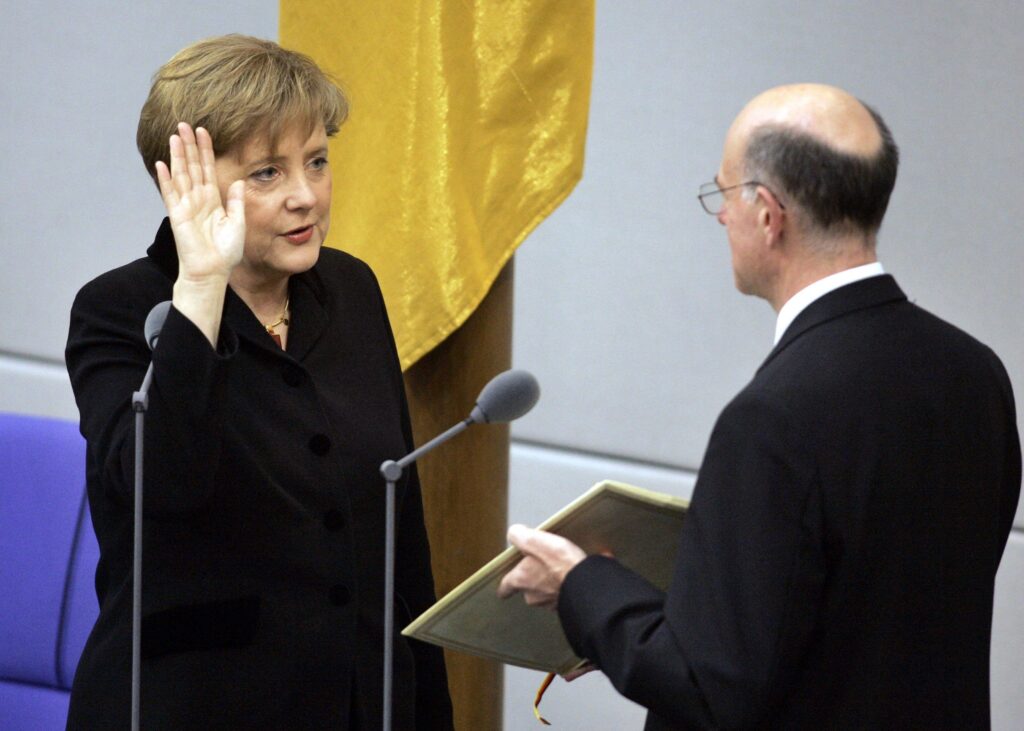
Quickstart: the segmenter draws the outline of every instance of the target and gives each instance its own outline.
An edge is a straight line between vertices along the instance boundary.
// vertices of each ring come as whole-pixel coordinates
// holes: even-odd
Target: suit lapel
[[[292,321],[289,327],[287,351],[292,357],[301,362],[327,329],[329,322],[329,294],[323,285],[315,265],[311,270],[291,277],[290,286]]]
[[[152,244],[147,250],[147,254],[172,283],[177,279],[179,269],[175,243],[169,220],[165,217],[160,226]]]
[[[291,316],[285,352],[294,359],[301,362],[326,330],[329,320],[326,295],[314,270],[290,276],[289,285],[289,307]],[[267,349],[278,354],[283,353],[253,313],[240,297],[229,287],[224,310],[224,320],[240,337],[263,349]]]
[[[252,311],[244,301],[228,286],[226,294],[223,315],[223,322],[235,332],[240,339],[248,342],[257,347],[277,353],[282,352]]]
[[[906,296],[891,275],[886,274],[857,281],[834,290],[811,303],[799,314],[786,330],[779,342],[772,350],[758,369],[760,371],[793,342],[805,333],[818,326],[856,311],[888,303],[907,300]]]

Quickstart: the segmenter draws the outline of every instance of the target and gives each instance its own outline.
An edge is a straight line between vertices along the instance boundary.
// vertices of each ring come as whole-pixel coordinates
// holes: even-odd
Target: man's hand
[[[510,527],[507,534],[509,542],[524,554],[524,558],[503,579],[498,589],[499,597],[506,598],[517,592],[521,592],[527,604],[552,610],[556,609],[561,586],[570,570],[587,556],[582,549],[566,539],[556,535],[517,524]]]

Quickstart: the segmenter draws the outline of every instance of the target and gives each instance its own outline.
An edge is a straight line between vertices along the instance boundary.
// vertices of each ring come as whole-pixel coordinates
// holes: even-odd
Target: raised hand
[[[226,205],[222,204],[211,137],[204,128],[197,128],[194,133],[189,123],[178,123],[178,133],[170,137],[170,169],[162,162],[155,163],[161,194],[168,212],[178,251],[180,269],[179,278],[195,283],[224,285],[231,271],[241,260],[245,238],[245,217],[242,196],[245,182],[235,180],[228,189]]]
[[[157,179],[175,237],[179,262],[179,273],[172,300],[174,308],[200,328],[212,346],[216,347],[227,283],[232,270],[241,261],[245,243],[244,180],[231,182],[226,194],[226,205],[222,204],[211,137],[205,129],[199,128],[194,132],[187,123],[178,123],[178,133],[170,138],[170,168],[159,160],[156,164]]]

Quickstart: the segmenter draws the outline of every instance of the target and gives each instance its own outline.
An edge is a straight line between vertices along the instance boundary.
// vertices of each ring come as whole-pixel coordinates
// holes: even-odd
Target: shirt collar
[[[802,289],[790,298],[779,311],[776,324],[774,343],[778,344],[786,330],[796,317],[811,303],[828,293],[848,284],[867,278],[884,274],[884,270],[880,262],[872,262],[835,273],[816,281]]]

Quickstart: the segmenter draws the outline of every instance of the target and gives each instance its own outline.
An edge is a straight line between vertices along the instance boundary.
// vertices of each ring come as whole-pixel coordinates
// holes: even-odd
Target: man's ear
[[[758,218],[758,224],[769,246],[777,245],[782,237],[786,212],[772,193],[764,187],[758,186],[757,195],[759,205]]]

